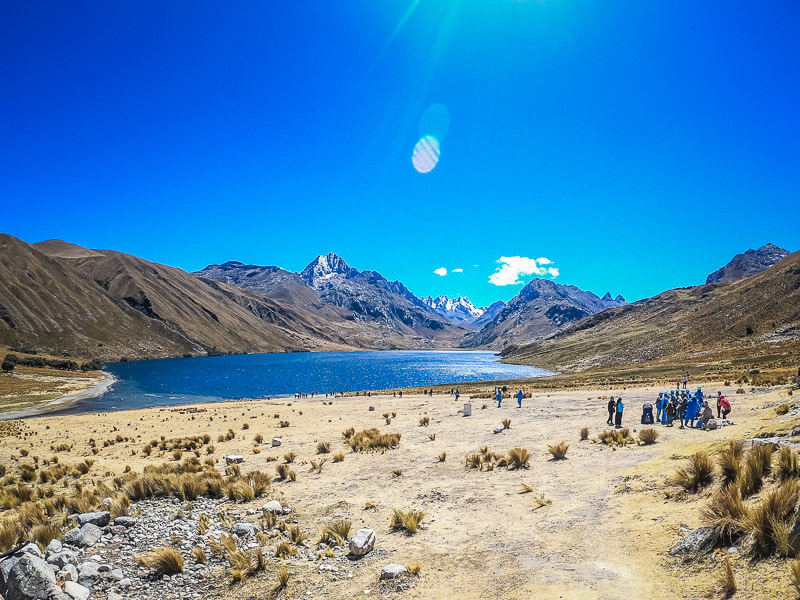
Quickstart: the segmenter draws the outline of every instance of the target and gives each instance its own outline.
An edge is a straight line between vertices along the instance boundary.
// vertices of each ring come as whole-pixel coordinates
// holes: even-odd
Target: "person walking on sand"
[[[522,404],[523,397],[523,393],[521,389],[520,389],[517,394],[518,408],[521,408]]]
[[[456,389],[455,392],[455,398],[456,402],[458,401],[460,393],[458,389]]]
[[[613,396],[611,396],[608,403],[607,407],[608,411],[608,416],[607,425],[612,426],[616,409],[616,403]]]
[[[502,395],[502,391],[498,388],[496,393],[497,407],[500,408],[501,406],[502,401],[503,397]]]
[[[615,408],[616,409],[615,416],[615,428],[622,428],[622,421],[624,406],[621,396],[617,400]]]

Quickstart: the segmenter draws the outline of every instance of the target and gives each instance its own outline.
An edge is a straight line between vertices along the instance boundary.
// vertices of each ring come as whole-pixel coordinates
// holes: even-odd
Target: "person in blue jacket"
[[[523,398],[523,394],[522,390],[519,390],[517,394],[518,406],[518,408],[521,408]]]
[[[701,406],[704,399],[704,395],[702,391],[700,386],[698,386],[695,394],[696,398],[701,404]]]
[[[661,422],[661,416],[663,408],[663,392],[659,392],[659,394],[655,404],[656,408],[656,422]]]
[[[694,428],[699,408],[698,400],[695,395],[692,395],[687,402],[686,411],[686,416],[685,420],[689,427]]]
[[[622,428],[622,421],[624,406],[623,401],[620,396],[617,400],[615,410],[616,408],[615,415],[615,428]]]
[[[497,407],[499,408],[501,407],[502,399],[502,391],[498,388],[496,393]]]

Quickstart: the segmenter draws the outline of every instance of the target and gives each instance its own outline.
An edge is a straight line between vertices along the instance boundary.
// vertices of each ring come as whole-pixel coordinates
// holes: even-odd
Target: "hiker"
[[[523,394],[522,390],[520,389],[517,394],[518,408],[521,408],[522,404]]]
[[[700,403],[704,400],[704,395],[700,386],[699,387],[698,385],[696,393],[695,391],[695,396]]]
[[[708,402],[704,402],[702,412],[700,416],[699,425],[704,429],[706,429],[708,422],[713,419],[713,412]]]
[[[503,399],[502,394],[502,392],[499,388],[496,395],[497,405],[498,409],[499,408],[501,407],[502,399]]]
[[[677,408],[677,413],[680,421],[680,425],[679,429],[685,429],[685,421],[687,413],[687,406],[688,402],[687,398],[684,394],[681,398]]]
[[[458,389],[456,389],[455,392],[455,400],[458,401],[460,393]]]
[[[661,422],[662,413],[664,408],[663,403],[663,399],[664,395],[663,392],[659,392],[658,397],[655,404],[656,406],[656,422]]]
[[[613,396],[611,396],[609,400],[607,408],[608,408],[608,415],[607,425],[612,426],[616,409],[616,404]]]
[[[697,417],[700,406],[698,399],[694,395],[689,398],[687,402],[686,411],[686,415],[685,419],[686,423],[690,423],[690,427],[693,428],[695,427],[695,421]]]
[[[615,408],[616,409],[615,416],[615,428],[619,429],[622,428],[622,420],[624,405],[620,396],[617,400]]]
[[[722,419],[727,420],[728,415],[731,411],[731,407],[730,403],[724,395],[722,395],[719,401],[722,408]]]

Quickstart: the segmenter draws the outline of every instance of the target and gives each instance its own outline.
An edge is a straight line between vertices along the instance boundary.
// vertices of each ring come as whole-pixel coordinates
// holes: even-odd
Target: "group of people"
[[[495,388],[495,398],[497,402],[497,407],[500,408],[502,403],[503,397],[503,392],[507,391],[507,387],[503,386],[502,388]],[[516,396],[518,404],[518,408],[521,408],[524,395],[521,389],[517,392]]]
[[[655,403],[656,413],[654,418],[652,404],[648,402],[643,405],[642,424],[653,424],[657,422],[667,426],[673,426],[675,419],[679,420],[680,429],[691,428],[707,429],[714,428],[715,423],[710,423],[714,418],[713,410],[706,399],[700,386],[692,394],[686,389],[676,389],[665,392],[660,392]],[[613,425],[617,428],[621,428],[624,408],[623,400],[620,396],[615,400],[613,396],[608,400],[608,425]],[[719,391],[716,399],[717,419],[727,420],[731,410],[730,401]]]

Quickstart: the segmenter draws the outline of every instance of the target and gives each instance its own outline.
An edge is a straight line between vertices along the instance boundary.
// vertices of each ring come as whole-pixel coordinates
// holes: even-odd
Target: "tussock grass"
[[[776,474],[777,476],[782,482],[790,478],[796,478],[798,475],[798,468],[797,453],[790,448],[785,447],[780,449]]]
[[[701,510],[701,519],[705,525],[714,528],[717,537],[727,543],[732,542],[743,530],[743,522],[747,512],[738,486],[725,486],[718,491]]]
[[[697,452],[688,459],[686,466],[678,469],[673,476],[672,482],[690,492],[695,492],[711,483],[713,479],[713,464],[707,452]]]
[[[736,482],[740,475],[742,468],[742,458],[744,451],[744,446],[742,440],[731,440],[727,447],[720,451],[717,457],[717,461],[722,479],[724,485],[729,485]]]
[[[422,417],[419,422],[419,425],[422,426],[426,427],[429,426],[430,422],[430,418],[426,416],[427,417]]]
[[[480,454],[470,454],[465,457],[465,466],[466,470],[475,469],[482,470],[483,460],[483,456]]]
[[[16,546],[22,538],[23,532],[22,528],[18,522],[7,520],[0,527],[0,551],[5,552]]]
[[[415,534],[418,530],[421,523],[427,514],[423,511],[415,510],[404,511],[395,509],[392,514],[390,523],[393,530],[400,530],[404,531],[409,535]]]
[[[511,421],[511,419],[504,419],[502,422],[503,428],[507,430],[508,429],[510,429]]]
[[[659,432],[653,428],[647,428],[639,431],[638,436],[640,442],[645,445],[650,445],[654,444],[659,436]]]
[[[437,461],[440,462],[444,462],[446,461],[447,453],[448,452],[444,451],[437,456]]]
[[[284,460],[286,464],[290,464],[294,462],[297,456],[298,455],[294,452],[289,452],[284,454]]]
[[[524,482],[520,484],[521,488],[520,492],[521,494],[534,492],[534,488]]]
[[[350,438],[348,443],[353,452],[363,452],[380,451],[384,452],[387,450],[393,449],[399,446],[401,433],[381,434],[377,428],[373,428],[354,433]]]
[[[790,408],[789,404],[785,403],[783,403],[776,408],[776,414],[780,416],[789,413],[790,409]]]
[[[722,566],[719,578],[720,586],[723,596],[727,598],[731,596],[736,592],[738,588],[735,577],[733,566],[729,558],[727,558],[722,561]]]
[[[289,536],[291,541],[296,545],[300,545],[304,540],[308,539],[309,535],[301,530],[299,526],[295,525],[289,527]]]
[[[192,554],[196,564],[205,564],[208,560],[203,548],[198,546],[192,549]]]
[[[297,554],[297,550],[290,545],[288,541],[284,540],[279,542],[276,548],[275,555],[278,558],[285,558]]]
[[[350,535],[352,524],[350,520],[342,519],[324,526],[322,530],[319,542],[330,545],[344,546]],[[376,508],[373,504],[372,507],[365,506],[365,509]],[[367,502],[367,505],[372,504]]]
[[[345,459],[345,455],[342,453],[335,453],[332,457],[332,462],[336,463],[343,462]]]
[[[584,441],[589,439],[589,432],[590,434],[588,427],[583,427],[580,431],[580,435],[579,439],[580,441]]]
[[[530,467],[529,463],[531,456],[528,450],[523,448],[513,448],[509,451],[507,460],[509,469],[526,469]]]
[[[402,476],[403,470],[399,468],[396,468],[391,470],[392,479],[393,478],[397,478],[401,476]]]
[[[431,441],[435,441],[436,437],[436,433],[432,433],[428,436]]]
[[[796,559],[789,563],[788,569],[791,583],[799,597],[800,595],[800,559]]]
[[[329,442],[325,442],[321,441],[317,443],[316,451],[317,449],[317,454],[325,454],[330,453],[330,451],[331,447]]]
[[[557,444],[548,446],[548,450],[551,454],[554,460],[561,460],[566,458],[566,455],[570,445],[563,441]]]
[[[314,460],[310,460],[311,470],[317,474],[321,474],[323,467],[327,460],[323,458],[318,463]]]
[[[278,567],[278,582],[277,587],[276,585],[277,590],[281,590],[287,587],[290,575],[288,569],[285,567]]]
[[[760,555],[767,555],[776,547],[775,538],[775,524],[786,520],[793,512],[800,496],[800,487],[796,479],[789,479],[766,493],[759,504],[748,510],[743,522],[745,530],[751,535],[754,542],[753,553]]]
[[[183,572],[184,559],[182,555],[175,549],[168,547],[155,548],[151,553],[142,556],[141,554],[137,559],[140,563],[147,567],[152,569],[158,577],[165,575],[173,575]]]
[[[348,441],[349,440],[355,435],[355,429],[351,427],[341,433],[344,440]]]
[[[417,562],[406,565],[406,568],[412,576],[419,577],[421,573],[423,566],[420,562]]]
[[[753,446],[747,454],[739,474],[738,483],[743,497],[748,497],[761,489],[764,477],[771,471],[771,464],[772,452],[770,446]]]

